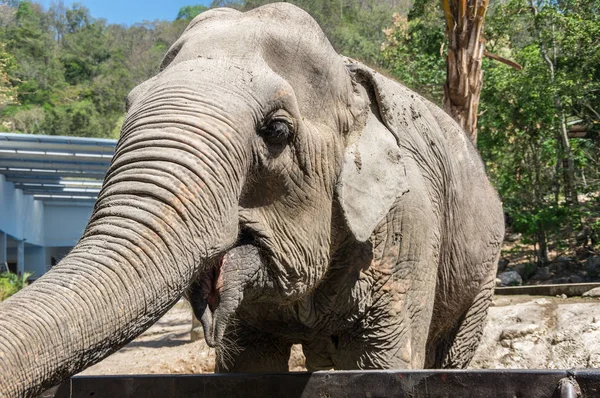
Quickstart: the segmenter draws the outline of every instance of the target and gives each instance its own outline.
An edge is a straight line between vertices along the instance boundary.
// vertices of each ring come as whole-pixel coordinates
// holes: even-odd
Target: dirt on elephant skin
[[[600,367],[600,303],[595,299],[518,296],[496,296],[490,311],[482,342],[471,364],[470,368],[516,368],[527,369]],[[188,303],[181,301],[146,332],[114,354],[82,373],[86,375],[147,374],[189,374],[214,372],[215,351],[202,340],[190,341],[191,313]],[[294,346],[290,360],[290,371],[304,371],[304,359],[300,346]]]

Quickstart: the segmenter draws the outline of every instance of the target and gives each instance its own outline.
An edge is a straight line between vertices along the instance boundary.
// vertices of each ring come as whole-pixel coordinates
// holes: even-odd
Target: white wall
[[[14,246],[14,240],[25,242],[23,271],[34,273],[34,279],[44,274],[50,265],[50,259],[53,255],[59,261],[79,240],[85,228],[93,210],[93,204],[85,204],[79,203],[71,205],[67,204],[45,203],[39,200],[34,200],[33,196],[23,194],[22,190],[14,188],[13,184],[6,181],[5,176],[0,173],[0,230],[10,236]],[[7,249],[7,262],[17,262],[17,250],[12,247]]]
[[[46,272],[46,257],[45,248],[40,246],[27,245],[25,246],[24,271],[33,274],[31,278],[37,279]]]
[[[93,205],[85,206],[74,206],[54,205],[48,202],[44,207],[44,215],[43,219],[44,229],[44,239],[46,247],[56,247],[73,246],[77,243],[84,231],[93,209]]]
[[[13,184],[6,181],[4,175],[0,175],[0,230],[10,235],[18,240],[26,239],[27,242],[37,245],[44,245],[44,205],[41,201],[37,201],[30,195],[24,195],[21,189],[15,189]]]

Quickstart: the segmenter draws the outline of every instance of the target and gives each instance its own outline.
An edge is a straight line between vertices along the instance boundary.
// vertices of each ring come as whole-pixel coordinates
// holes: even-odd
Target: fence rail
[[[600,283],[596,282],[590,283],[574,283],[564,284],[542,285],[529,285],[509,287],[495,287],[495,295],[523,295],[546,296],[554,296],[563,294],[569,297],[580,296],[584,293],[594,288],[600,287]]]
[[[348,371],[276,374],[229,374],[173,375],[105,376],[85,376],[75,377],[39,396],[45,398],[89,398],[168,397],[172,398],[197,397],[221,398],[226,397],[307,397],[400,397],[423,398],[428,397],[535,398],[551,398],[600,397],[600,370],[477,370],[437,370],[433,371]]]

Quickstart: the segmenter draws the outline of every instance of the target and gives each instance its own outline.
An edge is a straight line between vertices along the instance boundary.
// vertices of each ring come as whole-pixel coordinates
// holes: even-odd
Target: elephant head
[[[157,75],[134,89],[127,99],[128,111],[118,146],[91,218],[83,236],[71,253],[38,281],[0,305],[0,396],[32,395],[106,357],[150,326],[190,287],[211,344],[218,344],[227,320],[241,300],[295,301],[314,290],[326,273],[332,254],[342,239],[367,240],[396,198],[407,190],[403,161],[396,137],[385,127],[372,74],[360,65],[338,56],[312,17],[295,7],[281,2],[244,13],[229,9],[212,9],[196,17],[166,55]]]

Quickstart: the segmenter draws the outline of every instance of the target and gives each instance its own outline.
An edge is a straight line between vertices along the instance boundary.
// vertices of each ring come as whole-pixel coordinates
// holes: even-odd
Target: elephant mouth
[[[223,280],[222,269],[225,256],[222,256],[215,267],[208,271],[201,279],[200,283],[202,284],[201,288],[203,293],[203,299],[207,301],[208,308],[211,312],[215,311],[219,304],[221,291],[223,287]]]
[[[217,337],[218,334],[215,329],[216,324],[215,319],[215,313],[219,306],[220,302],[220,297],[223,286],[223,277],[222,270],[225,257],[224,255],[218,260],[216,265],[200,277],[198,283],[200,292],[194,293],[200,297],[193,297],[192,303],[196,317],[199,319],[203,327],[205,339],[209,346],[214,347],[218,344],[221,339]]]
[[[199,277],[190,289],[190,300],[195,315],[200,321],[203,327],[205,340],[210,347],[217,347],[222,341],[227,327],[244,298],[249,298],[250,294],[257,291],[261,272],[264,268],[263,258],[255,241],[248,236],[242,235],[237,245],[218,258],[213,266]]]

